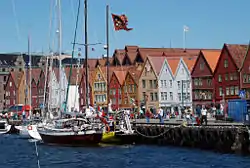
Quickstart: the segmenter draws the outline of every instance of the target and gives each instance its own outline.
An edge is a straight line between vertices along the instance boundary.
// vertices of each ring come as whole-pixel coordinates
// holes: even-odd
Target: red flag
[[[129,28],[127,27],[128,21],[127,16],[123,14],[122,15],[118,15],[112,14],[112,16],[114,24],[115,31],[124,30],[129,31],[133,29],[134,28]]]

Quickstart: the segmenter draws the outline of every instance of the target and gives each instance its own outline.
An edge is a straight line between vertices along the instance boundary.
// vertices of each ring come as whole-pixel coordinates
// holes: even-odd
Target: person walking
[[[163,109],[159,108],[158,111],[158,115],[159,121],[161,124],[164,123],[163,118]]]

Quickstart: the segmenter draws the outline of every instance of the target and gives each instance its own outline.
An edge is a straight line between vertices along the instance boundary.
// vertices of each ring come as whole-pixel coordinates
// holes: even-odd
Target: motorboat
[[[5,119],[0,119],[0,134],[5,134],[9,133],[11,129],[11,125],[9,125],[7,120]]]

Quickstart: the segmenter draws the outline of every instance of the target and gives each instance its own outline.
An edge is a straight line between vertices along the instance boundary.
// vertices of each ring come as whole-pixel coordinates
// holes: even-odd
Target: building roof
[[[137,52],[132,52],[130,51],[126,53],[126,55],[130,61],[131,63],[132,64],[133,64],[136,58],[137,54]],[[126,58],[125,56],[124,58]]]
[[[139,80],[139,76],[140,78],[141,71],[135,68],[134,69],[130,69],[128,72],[133,79],[138,86]]]
[[[120,85],[122,85],[125,79],[127,71],[126,70],[122,70],[120,71],[116,70],[113,72],[114,74],[117,78]]]
[[[235,63],[238,69],[241,68],[242,62],[244,61],[244,57],[247,51],[248,45],[234,44],[225,44],[225,45],[227,48]]]
[[[176,71],[180,61],[180,57],[175,57],[177,58],[166,58],[166,59],[171,70],[173,75],[175,75]]]
[[[213,73],[215,69],[219,59],[221,52],[221,50],[213,50],[215,51],[207,50],[201,50],[202,53],[207,62],[210,67],[210,68],[212,71]]]
[[[190,72],[191,72],[195,64],[197,57],[195,56],[191,57],[182,57],[183,60],[187,67],[189,71]]]
[[[70,85],[77,85],[75,84],[79,85],[80,83],[83,72],[83,68],[78,68],[80,69],[76,68],[72,68],[72,72],[70,80]],[[70,67],[65,67],[65,71],[67,79],[68,81],[70,72]],[[79,70],[79,73],[76,72]],[[77,77],[78,74],[78,79]]]
[[[32,80],[33,78],[36,84],[37,84],[40,78],[40,76],[42,69],[40,68],[32,68],[31,71]]]
[[[21,80],[21,79],[24,74],[24,72],[22,71],[14,71],[10,72],[10,74],[13,79],[14,83],[16,87],[19,87]]]
[[[160,57],[149,56],[148,58],[152,65],[154,69],[156,74],[159,75],[162,68],[163,62],[164,64],[165,57],[162,56]]]

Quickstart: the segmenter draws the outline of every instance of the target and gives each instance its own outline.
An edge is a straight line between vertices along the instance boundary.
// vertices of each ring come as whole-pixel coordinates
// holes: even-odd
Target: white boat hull
[[[8,133],[11,129],[11,125],[7,125],[5,129],[0,129],[0,134],[4,134]]]
[[[28,131],[27,126],[15,126],[16,129],[19,130],[19,135],[23,138],[30,138]]]
[[[41,136],[40,135],[37,130],[37,125],[30,125],[30,127],[28,127],[32,129],[29,129],[28,128],[28,133],[31,138],[38,140],[42,140]]]

